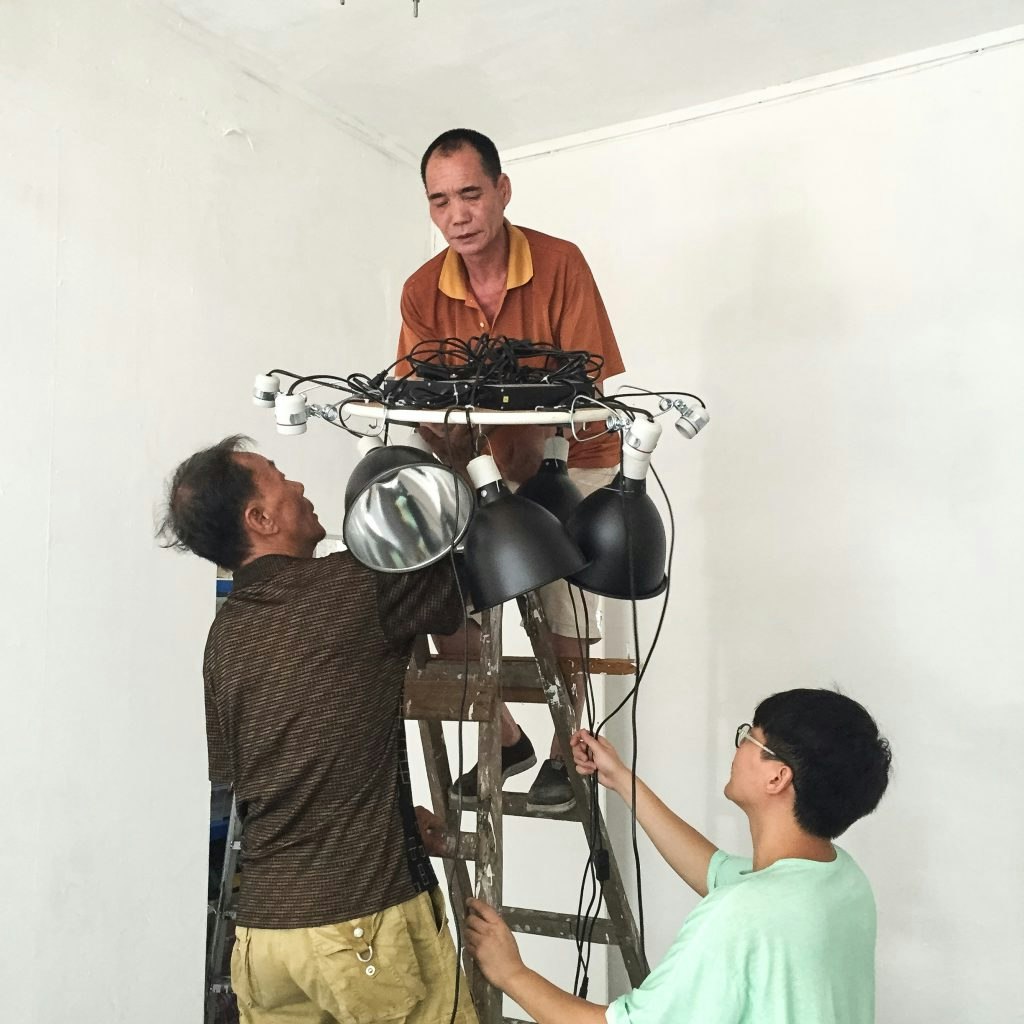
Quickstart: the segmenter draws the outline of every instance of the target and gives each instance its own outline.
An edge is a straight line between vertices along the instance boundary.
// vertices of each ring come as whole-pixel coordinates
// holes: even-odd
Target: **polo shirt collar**
[[[506,219],[504,223],[509,239],[509,263],[507,275],[506,291],[524,285],[533,278],[533,263],[529,243],[524,233]],[[464,264],[460,256],[449,247],[442,265],[438,286],[439,290],[448,297],[465,303],[470,295]]]
[[[263,580],[275,575],[289,565],[302,560],[294,556],[273,554],[262,556],[244,565],[233,573],[233,590],[241,588]]]

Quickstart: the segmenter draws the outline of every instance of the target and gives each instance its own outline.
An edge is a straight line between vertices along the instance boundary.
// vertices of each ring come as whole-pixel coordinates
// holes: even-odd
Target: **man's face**
[[[300,482],[288,480],[273,462],[258,454],[243,452],[234,456],[253,472],[257,495],[248,505],[262,516],[261,522],[272,528],[268,536],[281,552],[303,557],[311,556],[317,544],[326,534],[310,500],[304,496],[304,487]]]
[[[504,247],[504,210],[511,196],[511,186],[507,176],[502,173],[494,183],[484,171],[479,154],[471,146],[465,146],[446,156],[436,151],[429,159],[425,171],[427,196],[432,220],[453,250],[464,258],[471,258]]]
[[[755,743],[744,739],[735,750],[729,779],[724,788],[724,796],[741,807],[749,806],[751,799],[763,792],[765,783],[778,769],[778,761],[766,760],[762,755],[762,749]],[[767,742],[761,727],[752,727],[749,734],[751,738],[763,744]]]

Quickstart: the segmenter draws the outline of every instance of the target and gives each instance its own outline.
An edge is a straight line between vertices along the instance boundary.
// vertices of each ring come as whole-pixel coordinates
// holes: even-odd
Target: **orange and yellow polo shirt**
[[[509,238],[509,262],[506,293],[493,322],[489,323],[471,290],[462,259],[450,247],[431,259],[406,281],[401,298],[402,325],[397,358],[405,357],[420,341],[453,337],[465,340],[484,334],[551,343],[564,350],[582,350],[604,357],[601,381],[624,371],[624,365],[601,295],[581,251],[573,243],[505,222]],[[619,438],[613,434],[602,434],[605,425],[597,423],[585,430],[577,427],[578,441],[566,432],[570,443],[569,466],[579,468],[611,467],[619,464]],[[500,447],[500,430],[491,436],[491,448]],[[500,466],[499,451],[494,454]]]

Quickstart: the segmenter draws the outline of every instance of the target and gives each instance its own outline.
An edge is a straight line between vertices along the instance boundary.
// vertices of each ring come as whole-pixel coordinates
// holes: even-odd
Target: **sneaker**
[[[570,784],[566,765],[562,761],[550,759],[545,760],[537,777],[528,791],[526,806],[527,810],[533,812],[560,812],[567,811],[573,807],[576,801]]]
[[[510,746],[502,746],[501,751],[502,783],[512,776],[526,771],[537,763],[535,752],[531,742],[523,730],[519,739]],[[478,767],[474,766],[450,786],[449,795],[453,804],[457,806],[461,794],[461,805],[463,809],[474,809],[477,801]]]

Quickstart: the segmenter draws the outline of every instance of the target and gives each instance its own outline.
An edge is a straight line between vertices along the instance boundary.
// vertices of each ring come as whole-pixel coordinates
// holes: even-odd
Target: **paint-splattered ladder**
[[[555,658],[548,625],[536,591],[519,599],[535,658],[502,658],[501,608],[483,613],[480,660],[471,663],[468,682],[463,676],[463,662],[426,658],[424,645],[410,668],[405,689],[404,717],[419,721],[434,812],[447,820],[451,834],[444,864],[455,896],[453,911],[462,922],[465,898],[472,894],[466,860],[475,861],[475,895],[499,908],[513,931],[576,940],[577,922],[574,916],[502,906],[502,814],[581,821],[591,846],[593,822],[597,823],[602,845],[609,855],[609,876],[602,887],[609,917],[598,919],[590,935],[593,941],[618,945],[630,982],[637,987],[648,972],[636,924],[628,902],[600,808],[594,806],[590,786],[572,770],[568,774],[577,802],[572,810],[558,813],[527,811],[525,794],[503,794],[501,787],[500,702],[548,703],[559,744],[567,751],[575,725],[572,696],[565,679],[580,667],[577,661]],[[478,722],[477,832],[454,834],[456,813],[449,800],[451,775],[441,722],[459,720]],[[490,986],[467,958],[466,967],[480,1024],[518,1024],[502,1015],[502,994]],[[631,662],[591,659],[590,672],[623,675],[636,671]]]

